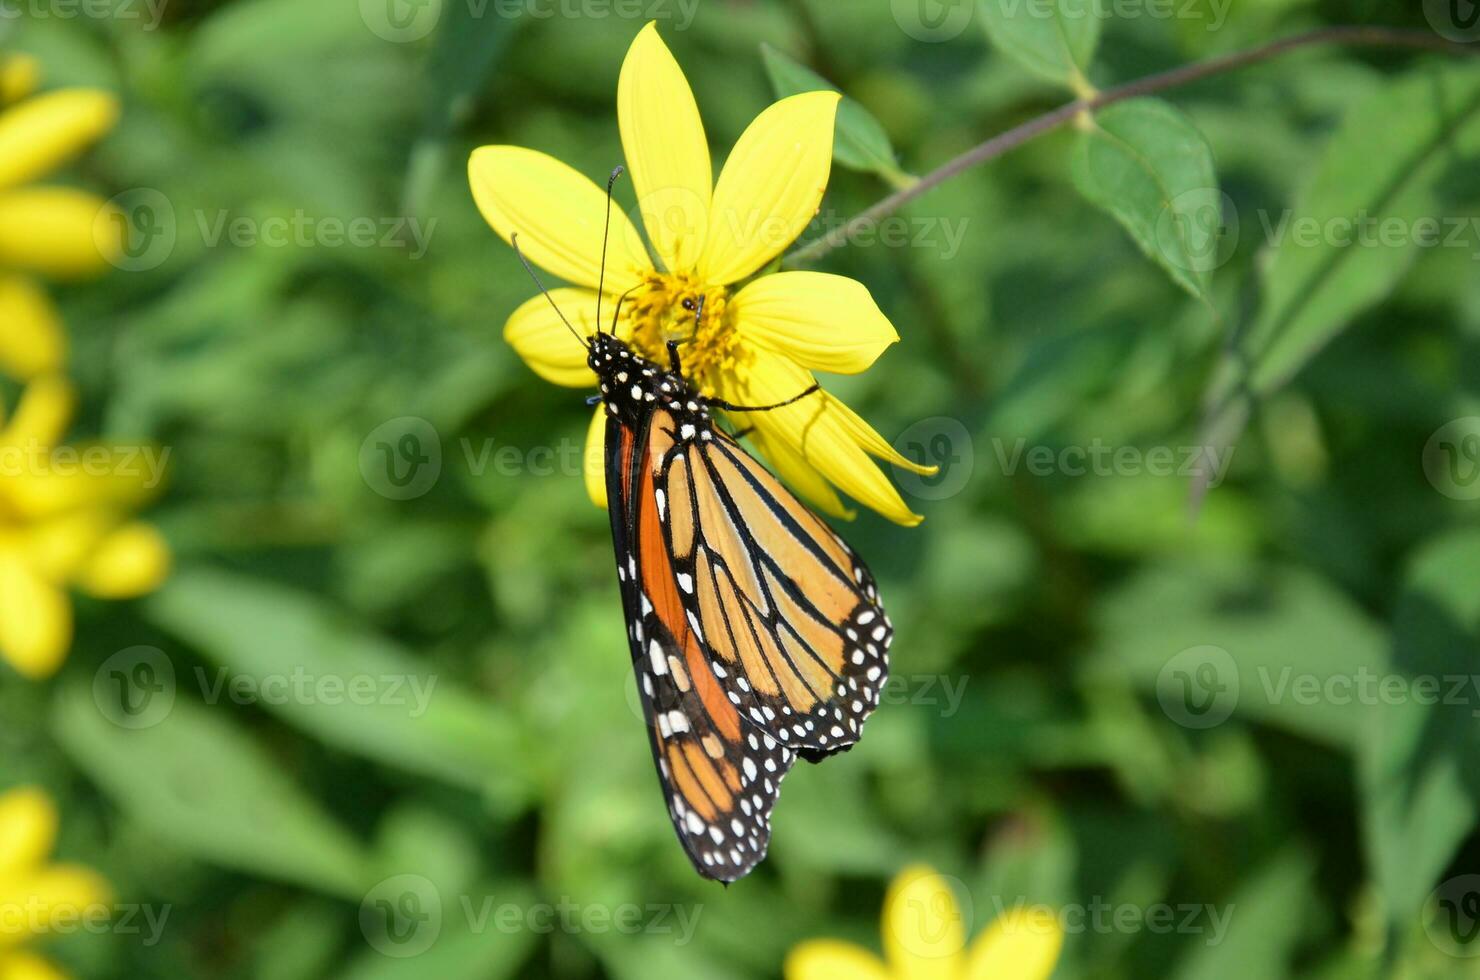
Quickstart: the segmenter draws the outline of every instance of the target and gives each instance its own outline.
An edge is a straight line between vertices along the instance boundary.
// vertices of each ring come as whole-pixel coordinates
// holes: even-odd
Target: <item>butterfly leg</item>
[[[733,412],[758,412],[774,410],[791,405],[820,390],[820,384],[814,383],[802,392],[786,400],[771,405],[761,406],[738,406],[724,400],[715,398],[705,398],[704,401],[707,406]]]

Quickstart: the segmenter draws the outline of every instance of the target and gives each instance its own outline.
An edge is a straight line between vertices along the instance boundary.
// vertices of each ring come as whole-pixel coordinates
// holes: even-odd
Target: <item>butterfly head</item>
[[[644,417],[655,408],[662,407],[677,415],[692,415],[708,420],[708,410],[703,400],[681,376],[666,370],[635,351],[625,342],[609,333],[597,333],[591,337],[588,365],[599,379],[601,400],[612,417],[634,422]]]

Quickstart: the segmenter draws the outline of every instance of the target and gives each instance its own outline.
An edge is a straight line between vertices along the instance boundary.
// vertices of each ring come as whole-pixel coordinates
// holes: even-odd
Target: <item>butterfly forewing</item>
[[[813,762],[856,742],[887,677],[887,649],[893,634],[869,573],[845,543],[712,422],[702,402],[681,377],[661,370],[606,334],[594,338],[590,363],[601,379],[606,412],[606,479],[615,550],[636,677],[659,774],[678,835],[699,873],[728,882],[746,874],[767,852],[771,811],[783,777],[799,755]]]

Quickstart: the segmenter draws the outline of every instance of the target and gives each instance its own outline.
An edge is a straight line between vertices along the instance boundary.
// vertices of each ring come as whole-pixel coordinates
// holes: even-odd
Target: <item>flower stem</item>
[[[844,224],[788,254],[783,265],[788,268],[811,264],[906,204],[961,173],[996,158],[1038,136],[1061,127],[1081,115],[1127,100],[1160,92],[1266,60],[1295,49],[1325,44],[1421,49],[1456,54],[1480,55],[1480,45],[1467,47],[1421,31],[1381,27],[1335,26],[1298,34],[1249,49],[1196,62],[1107,89],[1091,97],[1080,98],[989,139],[954,158],[863,211]]]

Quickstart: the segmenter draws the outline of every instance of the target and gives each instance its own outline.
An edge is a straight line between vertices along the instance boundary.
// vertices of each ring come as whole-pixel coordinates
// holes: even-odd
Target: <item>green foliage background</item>
[[[531,286],[472,205],[462,163],[476,144],[536,146],[597,177],[621,159],[613,96],[620,60],[643,18],[483,13],[449,1],[436,32],[407,44],[380,38],[352,0],[172,0],[157,31],[125,16],[62,19],[31,3],[4,43],[42,56],[50,82],[98,84],[122,95],[124,120],[73,176],[106,194],[152,189],[169,202],[177,238],[164,261],[61,292],[85,403],[78,437],[144,438],[172,448],[171,488],[152,513],[178,552],[178,572],[159,594],[134,604],[84,604],[74,655],[58,680],[38,686],[0,675],[0,783],[40,782],[63,802],[63,856],[103,869],[124,901],[171,909],[158,945],[126,933],[58,938],[47,951],[83,978],[739,978],[775,976],[795,942],[832,935],[879,949],[879,908],[889,878],[915,860],[957,878],[973,933],[1004,903],[1227,910],[1229,929],[1076,928],[1056,977],[1474,976],[1444,939],[1435,889],[1480,863],[1480,692],[1468,686],[1455,704],[1339,696],[1355,678],[1467,677],[1480,672],[1480,511],[1425,478],[1424,447],[1444,423],[1480,413],[1480,241],[1472,228],[1463,247],[1277,248],[1264,228],[1282,215],[1475,216],[1478,66],[1440,55],[1314,48],[1166,95],[1180,112],[1125,108],[1091,133],[1070,126],[946,184],[903,211],[924,243],[851,245],[819,265],[866,282],[903,337],[867,376],[828,382],[889,438],[943,416],[965,427],[947,462],[970,471],[960,492],[906,496],[928,519],[912,531],[864,514],[845,532],[877,572],[897,625],[894,689],[855,751],[787,780],[768,862],[729,890],[696,878],[671,835],[636,710],[604,515],[591,507],[573,468],[589,415],[580,393],[540,383],[501,340],[502,322]],[[1066,100],[1077,73],[1099,87],[1332,22],[1431,28],[1419,4],[1235,0],[1213,30],[1216,4],[1186,0],[1177,16],[1116,16],[1058,48],[979,11],[946,41],[921,41],[901,26],[914,4],[704,1],[680,30],[677,3],[658,3],[660,28],[693,85],[718,159],[754,115],[807,67],[857,100],[863,141],[841,149],[822,217],[853,215],[903,180]],[[1015,447],[1188,447],[1211,438],[1234,445],[1231,470],[1191,521],[1189,478],[1011,467]],[[208,697],[218,675],[261,679],[303,667],[310,675],[435,677],[427,711]],[[431,230],[430,249],[209,244],[218,220],[414,216]],[[173,711],[153,728],[120,729],[98,709],[93,681],[111,655],[142,644],[166,652],[179,683]],[[441,937],[420,957],[388,957],[365,941],[360,906],[383,880],[410,873],[432,884],[445,905]],[[443,446],[443,476],[424,497],[387,500],[361,476],[362,444],[390,419],[428,420]],[[1217,195],[1197,173],[1204,151],[1239,226],[1215,238],[1228,261],[1191,272],[1153,245],[1166,188]],[[661,930],[473,928],[486,895],[500,906],[680,906],[699,917],[691,942]],[[1203,646],[1226,650],[1239,689],[1230,717],[1208,728],[1181,725],[1172,658]],[[486,446],[561,450],[554,475],[477,465]],[[1279,686],[1283,675],[1317,685],[1313,698]],[[878,165],[878,138],[893,146],[898,166]]]

